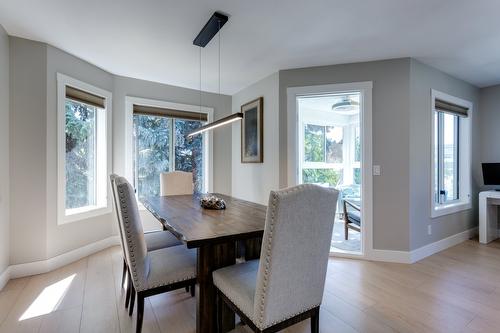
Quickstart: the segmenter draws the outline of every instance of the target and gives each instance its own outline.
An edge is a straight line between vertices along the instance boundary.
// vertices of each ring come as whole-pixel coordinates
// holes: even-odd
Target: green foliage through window
[[[175,119],[175,133],[176,137],[175,154],[175,170],[184,171],[193,173],[194,190],[198,192],[203,192],[204,188],[203,183],[204,178],[203,173],[204,168],[203,161],[203,135],[197,135],[190,139],[186,139],[186,134],[193,130],[202,126],[202,122],[198,121],[190,121],[179,119]]]
[[[204,180],[203,135],[198,135],[189,141],[185,135],[203,124],[199,121],[191,121],[158,116],[140,115],[134,115],[134,148],[135,152],[134,167],[136,179],[136,186],[140,200],[148,196],[156,196],[160,194],[160,173],[176,170],[189,172],[193,172],[193,179],[195,191],[204,192]],[[175,140],[175,147],[170,146]],[[171,162],[171,153],[173,158]]]
[[[161,117],[144,115],[134,115],[134,151],[135,155],[134,164],[135,175],[137,183],[135,184],[140,199],[149,196],[156,196],[160,194],[160,172],[169,172],[170,166],[169,162],[170,158],[169,146],[170,148],[171,119],[165,117]]]
[[[96,204],[95,196],[96,160],[95,162],[96,149],[95,145],[96,139],[96,108],[83,104],[67,100],[65,106],[66,123],[65,132],[66,136],[65,149],[66,153],[65,160],[66,184],[66,202],[65,204],[67,209],[78,208]]]
[[[359,168],[354,168],[353,172],[354,184],[356,184],[360,185],[361,183],[361,169]]]
[[[304,157],[305,161],[310,162],[325,162],[325,127],[323,126],[314,125],[306,124],[304,131]]]
[[[342,171],[333,169],[302,169],[302,182],[304,183],[321,184],[319,185],[327,184],[332,187],[336,187],[340,183],[342,176]]]
[[[305,124],[304,129],[304,162],[311,162],[342,163],[343,159],[343,128],[338,126],[323,126],[319,125]]]

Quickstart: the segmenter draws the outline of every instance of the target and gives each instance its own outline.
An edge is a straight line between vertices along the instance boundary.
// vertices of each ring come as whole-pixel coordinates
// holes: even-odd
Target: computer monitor
[[[483,175],[484,185],[500,185],[500,163],[482,163],[482,169]]]

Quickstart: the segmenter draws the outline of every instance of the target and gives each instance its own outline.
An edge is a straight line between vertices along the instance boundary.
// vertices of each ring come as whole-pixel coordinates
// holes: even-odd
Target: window
[[[433,112],[432,132],[433,140],[432,159],[433,163],[432,174],[432,207],[431,216],[435,217],[470,208],[470,119],[472,107],[471,103],[433,90],[432,94]]]
[[[185,112],[164,108],[160,108],[133,104],[133,178],[138,198],[142,199],[149,196],[156,196],[160,194],[160,173],[174,170],[192,172],[193,176],[194,190],[199,193],[208,191],[206,172],[206,166],[208,157],[206,151],[206,134],[198,135],[190,139],[186,139],[186,134],[206,123],[208,119],[207,114],[198,112]]]
[[[361,148],[359,102],[361,96],[359,92],[344,93],[301,96],[297,100],[299,110],[298,119],[300,126],[298,136],[300,146],[299,158],[298,179],[299,183],[315,183],[323,186],[338,187],[356,185],[361,185]]]
[[[304,147],[303,155],[304,159],[302,171],[302,183],[311,183],[324,184],[330,186],[337,186],[341,181],[343,177],[343,127],[335,126],[325,126],[305,123],[303,127]]]
[[[111,95],[110,93],[58,73],[58,170],[58,223],[69,222],[107,213],[111,211],[108,193],[107,177],[111,170],[109,149],[110,145]]]

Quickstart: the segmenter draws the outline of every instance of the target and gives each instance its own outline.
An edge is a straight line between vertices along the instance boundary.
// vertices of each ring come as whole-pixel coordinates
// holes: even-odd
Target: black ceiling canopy
[[[215,12],[210,18],[194,40],[193,44],[204,48],[219,31],[228,20],[228,16],[218,12]]]

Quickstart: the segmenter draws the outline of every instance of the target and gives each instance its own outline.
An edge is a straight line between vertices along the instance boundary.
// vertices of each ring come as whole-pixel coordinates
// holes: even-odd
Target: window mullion
[[[93,140],[93,164],[94,174],[95,180],[94,178],[92,182],[93,190],[93,194],[92,203],[95,205],[101,204],[98,201],[98,184],[97,182],[101,181],[99,176],[98,169],[99,158],[98,156],[100,152],[98,150],[98,142],[100,139],[98,136],[99,131],[99,127],[102,126],[98,113],[99,113],[98,109],[94,109],[94,117]]]
[[[176,139],[175,140],[176,135],[175,134],[175,120],[174,118],[170,118],[170,134],[169,143],[170,141],[169,148],[169,166],[170,172],[175,171],[175,152],[174,154],[175,149]]]
[[[460,119],[457,115],[454,124],[455,122],[455,136],[454,140],[455,144],[455,162],[454,160],[455,166],[455,189],[456,193],[455,196],[458,201],[460,198],[460,183],[459,179],[460,171],[460,162],[459,164],[460,158],[460,138],[459,134],[460,130]]]
[[[438,114],[438,171],[438,203],[445,203],[441,193],[444,189],[444,115],[441,111]]]
[[[139,171],[138,167],[139,161],[138,140],[137,133],[138,135],[138,126],[136,122],[133,122],[133,132],[135,133],[135,137],[133,139],[133,145],[134,145],[133,149],[135,157],[135,159],[133,163],[134,173],[134,187],[136,190],[136,196],[138,197],[139,193],[137,189],[139,188],[138,175],[138,171]],[[132,117],[136,117],[135,115]]]
[[[326,126],[322,126],[323,128],[323,162],[325,162],[326,164],[327,158],[327,150],[326,146],[327,146],[326,138],[326,134],[327,128]]]

